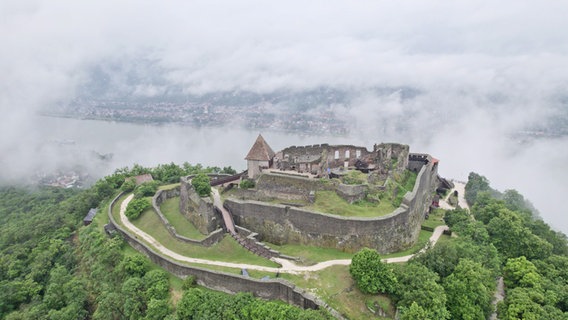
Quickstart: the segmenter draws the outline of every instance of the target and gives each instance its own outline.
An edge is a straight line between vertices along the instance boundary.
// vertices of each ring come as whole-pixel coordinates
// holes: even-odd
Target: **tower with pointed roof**
[[[275,154],[274,152],[264,139],[260,133],[255,142],[249,152],[245,158],[247,161],[248,177],[252,179],[258,177],[264,168],[268,168],[272,166],[272,162]]]

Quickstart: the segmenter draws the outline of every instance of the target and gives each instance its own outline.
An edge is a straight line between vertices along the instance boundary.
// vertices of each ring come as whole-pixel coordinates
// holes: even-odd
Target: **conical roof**
[[[274,157],[275,153],[260,134],[259,135],[254,144],[245,158],[246,160],[265,161],[269,161]]]

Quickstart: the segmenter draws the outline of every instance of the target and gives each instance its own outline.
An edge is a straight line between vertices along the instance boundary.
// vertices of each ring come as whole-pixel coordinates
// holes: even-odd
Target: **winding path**
[[[150,244],[162,254],[179,261],[185,262],[219,266],[254,270],[278,273],[291,273],[295,274],[304,272],[321,270],[334,265],[350,265],[351,259],[330,260],[322,262],[309,266],[301,266],[297,265],[291,261],[279,258],[272,258],[271,260],[281,265],[281,268],[267,267],[240,263],[236,263],[194,258],[188,257],[177,253],[165,247],[154,238],[131,223],[124,214],[129,202],[133,199],[133,195],[130,195],[122,201],[120,208],[120,221],[128,230],[134,233],[137,237],[142,239]],[[444,230],[448,230],[448,226],[437,226],[430,238],[430,242],[434,245],[442,234]],[[390,263],[405,262],[414,256],[414,254],[401,257],[383,259],[384,262]],[[422,249],[421,252],[426,249]]]
[[[448,198],[452,195],[454,191],[458,191],[458,206],[462,208],[467,209],[469,210],[469,206],[464,196],[465,194],[465,183],[456,181],[453,181],[454,185],[454,188],[449,191],[448,195],[445,199],[441,199],[440,202],[440,208],[447,210],[452,210],[456,208],[448,203]]]

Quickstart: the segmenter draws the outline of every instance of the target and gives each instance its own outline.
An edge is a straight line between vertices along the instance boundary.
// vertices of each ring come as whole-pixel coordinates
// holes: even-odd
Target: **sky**
[[[62,161],[58,152],[38,152],[52,129],[34,114],[75,99],[89,82],[90,71],[99,66],[115,67],[115,77],[108,80],[117,91],[133,95],[158,96],[174,85],[189,94],[237,90],[267,93],[277,90],[300,91],[323,87],[363,91],[350,105],[331,106],[334,112],[351,120],[350,137],[330,137],[329,141],[348,141],[369,146],[376,142],[395,141],[410,144],[413,151],[430,153],[441,159],[441,174],[465,181],[470,170],[485,175],[499,189],[515,188],[527,196],[554,226],[568,232],[568,216],[563,197],[568,191],[568,140],[564,138],[545,138],[522,144],[511,138],[512,134],[558,117],[568,107],[568,21],[565,17],[568,3],[561,1],[391,1],[283,1],[278,3],[262,1],[48,1],[4,0],[0,3],[0,153],[1,177],[16,176],[39,164]],[[169,162],[184,158],[207,163],[214,159],[194,155],[209,154],[201,149],[230,140],[227,156],[233,156],[233,149],[248,149],[250,133],[219,132],[212,135],[199,132],[202,143],[187,146],[201,151],[189,155],[175,146],[188,143],[179,129],[159,129],[157,135],[144,131],[153,146],[164,144],[170,146],[160,151],[144,152],[143,158],[127,157],[128,161],[143,163]],[[409,87],[421,92],[415,99],[404,99],[397,93],[380,96],[364,92],[373,87]],[[279,148],[292,144],[327,142],[304,137],[273,135],[274,142]],[[133,83],[127,81],[126,72],[137,69],[142,77]],[[110,151],[140,150],[141,144],[113,147]],[[401,119],[410,124],[401,132],[392,125]],[[113,138],[108,136],[109,145],[115,145]]]

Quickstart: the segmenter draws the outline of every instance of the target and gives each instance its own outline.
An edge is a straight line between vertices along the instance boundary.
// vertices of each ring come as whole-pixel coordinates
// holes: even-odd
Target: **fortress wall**
[[[406,194],[400,207],[388,215],[376,218],[366,218],[344,217],[319,213],[282,205],[274,205],[253,201],[225,200],[225,207],[232,212],[236,224],[259,233],[261,239],[277,244],[290,243],[336,248],[347,251],[353,252],[365,247],[373,248],[384,254],[399,251],[412,246],[416,241],[420,231],[420,227],[431,201],[432,179],[436,174],[431,165],[422,167],[417,177],[417,181],[412,192]]]
[[[180,179],[181,183],[180,190],[180,212],[203,234],[209,234],[221,227],[221,222],[222,220],[220,214],[215,211],[212,200],[207,197],[200,197],[194,189],[190,182],[191,176],[189,177],[183,177]]]
[[[155,263],[169,272],[179,277],[184,278],[189,275],[195,276],[198,284],[208,288],[233,294],[240,292],[249,292],[258,297],[273,300],[281,300],[305,309],[317,309],[322,308],[326,309],[335,317],[339,319],[344,319],[339,313],[331,308],[324,302],[285,280],[279,279],[260,280],[228,273],[221,272],[195,267],[184,265],[161,255],[143,243],[134,236],[117,224],[112,215],[112,209],[122,194],[121,192],[112,202],[108,210],[109,221],[131,246],[138,251],[148,257]]]
[[[212,232],[207,238],[200,240],[196,240],[192,239],[179,235],[175,229],[175,227],[170,224],[168,220],[161,211],[160,207],[162,203],[166,200],[170,198],[176,197],[180,195],[180,187],[175,187],[177,188],[166,190],[158,190],[154,196],[152,202],[153,209],[160,219],[172,237],[184,242],[199,245],[206,246],[210,246],[222,240],[224,236],[224,231],[220,228]]]
[[[267,199],[274,198],[293,200],[308,200],[309,193],[313,190],[322,190],[330,187],[326,187],[320,180],[302,177],[265,173],[260,176],[256,186],[257,193],[261,195],[261,198]]]

